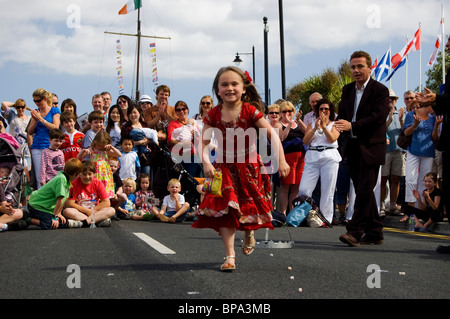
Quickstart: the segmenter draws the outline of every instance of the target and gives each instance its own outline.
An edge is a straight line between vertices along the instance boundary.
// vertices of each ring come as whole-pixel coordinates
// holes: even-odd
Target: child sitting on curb
[[[108,227],[111,223],[110,218],[114,216],[115,210],[110,205],[110,201],[102,182],[95,178],[96,171],[96,167],[94,163],[88,160],[82,161],[82,167],[81,176],[72,182],[72,187],[70,190],[70,195],[67,201],[66,208],[62,214],[66,217],[81,222],[76,226],[81,227],[89,227],[93,220],[98,226]],[[92,216],[92,212],[91,203],[94,202],[94,216]]]
[[[155,206],[155,203],[156,200],[153,192],[150,188],[150,176],[144,173],[139,176],[139,190],[137,190],[135,194],[136,200],[136,206],[137,210],[135,215],[133,215],[133,220],[151,220],[160,214]]]
[[[189,203],[185,202],[185,199],[183,195],[178,193],[181,191],[181,184],[179,180],[175,179],[169,180],[167,189],[170,194],[164,197],[163,202],[161,209],[159,213],[159,219],[163,222],[169,222],[173,223],[177,222],[181,222],[185,220],[187,213],[187,211],[190,207]]]
[[[71,228],[75,223],[71,220],[66,221],[66,218],[61,214],[65,202],[69,195],[69,190],[72,182],[79,176],[83,169],[81,161],[75,158],[73,158],[68,160],[65,164],[64,170],[60,172],[53,178],[39,189],[33,192],[30,196],[28,203],[28,210],[31,217],[26,219],[27,223],[39,226],[43,229],[47,230],[67,227]]]
[[[136,189],[136,182],[131,178],[125,178],[122,182],[122,186],[124,194],[127,196],[127,200],[121,205],[117,208],[118,212],[118,217],[121,219],[125,219],[127,220],[131,218],[134,214],[136,210],[136,198],[134,194],[134,193]]]

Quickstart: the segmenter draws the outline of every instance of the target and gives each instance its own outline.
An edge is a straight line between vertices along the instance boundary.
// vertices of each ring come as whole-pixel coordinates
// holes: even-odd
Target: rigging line
[[[169,40],[169,55],[170,71],[171,87],[175,92],[175,89],[173,79],[174,79],[173,74],[173,67],[172,58],[172,54],[171,37]]]
[[[103,74],[103,70],[104,56],[105,50],[106,38],[106,34],[104,34],[103,42],[102,53],[100,68],[99,80],[98,81],[98,86],[97,90],[101,89],[100,88],[100,84],[102,80]]]

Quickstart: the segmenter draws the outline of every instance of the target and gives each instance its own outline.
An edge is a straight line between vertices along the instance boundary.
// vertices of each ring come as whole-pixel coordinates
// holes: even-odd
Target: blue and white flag
[[[391,73],[387,79],[386,78],[386,82],[390,80],[396,71],[406,63],[407,56],[404,56],[402,60],[401,61]]]
[[[391,66],[391,61],[390,57],[391,53],[391,49],[389,47],[389,49],[383,56],[377,66],[374,72],[375,76],[375,80],[379,81],[379,82],[389,75],[389,73]]]

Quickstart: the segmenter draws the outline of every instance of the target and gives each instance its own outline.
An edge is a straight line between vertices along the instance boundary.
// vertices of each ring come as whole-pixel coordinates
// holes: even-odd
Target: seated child
[[[108,159],[108,161],[113,175],[114,187],[114,197],[110,198],[111,203],[111,207],[113,207],[117,212],[117,208],[121,205],[127,200],[127,196],[123,193],[123,187],[122,189],[123,184],[121,179],[120,178],[118,169],[119,167],[119,162],[118,158],[114,157],[112,157]]]
[[[61,148],[64,154],[65,161],[71,158],[77,158],[77,156],[81,150],[84,137],[84,134],[75,129],[76,119],[77,121],[76,115],[72,112],[63,112],[61,115],[61,122],[63,126],[66,131],[64,136],[64,140]]]
[[[123,185],[123,191],[127,197],[127,200],[118,207],[119,217],[121,219],[130,219],[134,214],[136,210],[136,199],[134,193],[136,189],[136,182],[131,178],[127,178],[122,181]]]
[[[133,144],[133,140],[129,137],[123,137],[121,143],[122,151],[122,155],[119,159],[119,175],[123,182],[123,180],[129,177],[136,181],[137,178],[137,173],[140,168],[140,163],[138,155],[136,152],[132,150]]]
[[[413,194],[417,201],[418,208],[408,205],[405,206],[405,211],[408,216],[414,215],[415,224],[414,229],[416,231],[427,233],[431,232],[430,226],[434,223],[442,221],[443,217],[443,202],[442,197],[443,195],[442,190],[437,187],[438,182],[436,173],[430,172],[425,175],[424,180],[425,189],[422,195],[416,190],[413,190]]]
[[[60,148],[64,139],[64,134],[61,130],[57,129],[51,129],[49,132],[50,147],[43,150],[41,155],[40,170],[39,182],[42,187],[45,184],[55,176],[58,172],[63,170],[65,161],[64,155]]]
[[[111,223],[109,219],[115,215],[115,210],[110,205],[110,201],[102,182],[95,178],[96,170],[95,163],[85,159],[82,163],[83,168],[82,169],[81,176],[73,181],[69,197],[66,204],[66,208],[63,212],[63,215],[68,218],[81,222],[80,226],[85,227],[89,227],[93,220],[98,226],[108,227]],[[92,214],[91,202],[94,202],[94,217]]]
[[[189,207],[189,203],[185,202],[184,196],[178,193],[181,191],[181,184],[179,180],[175,179],[169,180],[167,189],[170,194],[164,197],[161,209],[159,213],[159,219],[163,222],[169,222],[173,223],[177,222],[181,222],[185,220]]]
[[[135,193],[136,201],[136,206],[137,210],[133,217],[134,220],[150,220],[154,218],[160,214],[155,206],[156,200],[154,194],[150,188],[150,176],[147,174],[141,174],[139,178],[139,183],[140,189]]]
[[[39,189],[31,193],[28,203],[28,210],[31,217],[26,219],[27,223],[39,226],[43,229],[54,229],[68,227],[72,227],[72,221],[66,221],[66,218],[61,214],[65,202],[69,195],[69,190],[72,182],[79,176],[83,169],[81,161],[74,158],[75,159],[70,159],[65,163],[64,170],[60,172],[51,180]]]

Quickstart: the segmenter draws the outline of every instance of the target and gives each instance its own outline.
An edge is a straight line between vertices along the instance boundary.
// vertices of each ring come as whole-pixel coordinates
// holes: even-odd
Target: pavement
[[[399,223],[400,219],[404,217],[402,216],[388,215],[390,216],[386,216],[382,219],[384,224],[384,227],[396,228],[406,230],[408,230],[408,223],[406,222]],[[443,222],[434,223],[430,228],[433,234],[446,235],[450,236],[450,225],[446,218]]]

